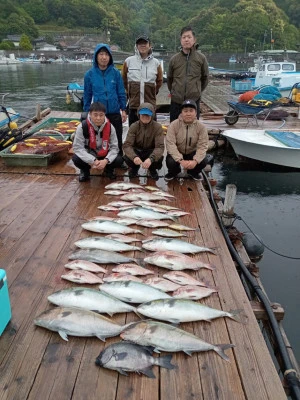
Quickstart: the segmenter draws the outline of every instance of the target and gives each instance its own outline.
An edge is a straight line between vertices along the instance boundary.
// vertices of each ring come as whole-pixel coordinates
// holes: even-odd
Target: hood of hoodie
[[[110,60],[108,64],[108,66],[111,65],[113,65],[113,59],[110,47],[109,46],[109,45],[103,43],[99,43],[95,48],[94,54],[93,57],[93,65],[94,67],[98,67],[97,59],[97,55],[102,48],[105,48],[107,52],[108,52],[110,56]]]
[[[152,111],[153,114],[151,118],[152,118],[152,121],[154,116],[155,116],[155,110],[152,104],[147,102],[140,104],[140,107],[139,105],[137,112],[139,116],[139,112],[142,108],[146,108]]]

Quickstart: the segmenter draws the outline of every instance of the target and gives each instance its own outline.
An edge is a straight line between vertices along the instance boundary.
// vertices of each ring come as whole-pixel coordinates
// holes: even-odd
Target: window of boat
[[[262,65],[259,67],[259,71],[265,71],[265,65]]]
[[[282,64],[282,70],[287,71],[294,71],[294,65],[292,64]]]
[[[280,64],[271,64],[267,66],[268,71],[276,71],[280,70]]]

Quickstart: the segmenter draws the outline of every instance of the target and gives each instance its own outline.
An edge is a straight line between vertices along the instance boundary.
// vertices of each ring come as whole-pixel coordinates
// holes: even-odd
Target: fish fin
[[[170,354],[159,358],[157,362],[157,365],[161,366],[161,367],[169,369],[173,369],[177,368],[177,366],[172,364],[171,363],[172,358],[172,354]]]
[[[220,344],[216,345],[213,346],[215,346],[214,351],[221,357],[226,361],[230,362],[230,360],[228,356],[224,353],[224,350],[235,347],[235,345],[231,344]]]
[[[155,379],[156,377],[153,372],[152,369],[152,367],[149,367],[149,368],[139,371],[135,371],[137,372],[141,372],[145,375],[150,378]]]
[[[137,309],[133,311],[135,312],[135,313],[142,321],[144,318],[144,316],[140,313],[139,313]]]
[[[242,320],[242,316],[240,315],[239,314],[244,310],[240,309],[235,309],[237,310],[230,310],[227,316],[232,319],[236,321],[241,323],[243,322]]]
[[[124,370],[120,368],[116,368],[116,372],[117,371],[122,375],[128,376],[128,375]]]
[[[68,337],[66,332],[59,330],[58,333],[63,340],[68,341]]]
[[[160,354],[160,350],[159,349],[155,347],[153,351],[156,353]]]
[[[104,336],[98,335],[96,334],[95,336],[99,339],[104,342],[106,341],[106,338]]]
[[[128,353],[126,352],[119,352],[121,353],[117,353],[115,356],[115,359],[116,361],[123,360],[128,356]]]
[[[112,317],[114,313],[110,312],[105,312],[111,317]]]
[[[184,353],[190,356],[192,356],[192,352],[191,351],[183,350]]]

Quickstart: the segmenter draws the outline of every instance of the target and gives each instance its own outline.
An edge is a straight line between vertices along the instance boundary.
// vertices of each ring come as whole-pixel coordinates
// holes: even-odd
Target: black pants
[[[75,166],[87,174],[90,172],[91,166],[78,157],[75,153],[72,158],[72,160]],[[113,172],[114,168],[117,168],[121,166],[123,162],[123,158],[119,155],[118,155],[115,160],[111,163],[106,165],[104,171],[109,172]],[[102,160],[105,158],[96,157],[100,160]]]
[[[168,169],[168,173],[170,173],[175,176],[181,172],[181,167],[179,162],[176,162],[170,154],[167,154],[166,160],[166,164]],[[203,160],[193,169],[187,170],[193,174],[197,174],[201,172],[204,167],[208,164],[213,165],[213,157],[211,154],[207,154]],[[197,153],[195,152],[189,154],[183,155],[183,159],[186,160],[193,160],[193,156]]]
[[[122,135],[123,131],[122,118],[120,113],[113,113],[111,114],[106,114],[106,116],[114,127],[115,128],[117,137],[119,150],[119,154],[121,155],[123,154],[122,149]]]
[[[135,122],[139,120],[138,114],[137,113],[137,109],[133,109],[129,108],[128,119],[129,126]],[[155,115],[153,119],[155,121],[157,120]]]
[[[181,104],[176,103],[171,101],[170,108],[170,122],[171,122],[178,118],[181,112]],[[199,119],[200,115],[200,99],[196,101],[197,109],[197,119]]]
[[[138,157],[144,162],[150,155],[153,151],[153,149],[146,149],[148,150],[134,148],[134,150]],[[162,157],[157,161],[152,162],[149,168],[150,171],[159,170],[163,167],[162,166],[163,157]],[[131,168],[136,170],[136,171],[141,167],[137,165],[130,159],[125,155],[123,155],[123,157],[127,165]]]

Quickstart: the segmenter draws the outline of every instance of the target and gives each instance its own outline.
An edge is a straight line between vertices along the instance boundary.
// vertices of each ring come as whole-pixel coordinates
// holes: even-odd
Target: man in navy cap
[[[146,35],[141,35],[136,39],[135,48],[135,55],[128,57],[123,64],[122,73],[123,80],[128,99],[129,107],[129,126],[134,122],[138,120],[137,110],[141,103],[147,102],[152,104],[156,109],[156,96],[163,82],[163,73],[161,65],[158,59],[154,58],[149,37]]]
[[[167,151],[166,164],[169,172],[165,175],[165,181],[172,181],[181,171],[181,167],[187,170],[188,176],[195,180],[201,180],[201,171],[206,165],[208,163],[212,164],[213,158],[212,156],[206,154],[208,147],[208,135],[206,127],[197,119],[197,103],[193,100],[185,100],[181,106],[181,113],[177,119],[171,123],[168,129],[166,137],[166,147]]]
[[[164,147],[164,134],[161,124],[153,120],[154,114],[154,108],[152,104],[148,103],[142,103],[138,109],[139,121],[137,121],[130,126],[126,139],[123,145],[124,156],[123,157],[127,165],[130,167],[129,176],[131,178],[137,177],[140,166],[141,167],[149,171],[150,176],[156,181],[159,177],[157,172],[162,166]]]

